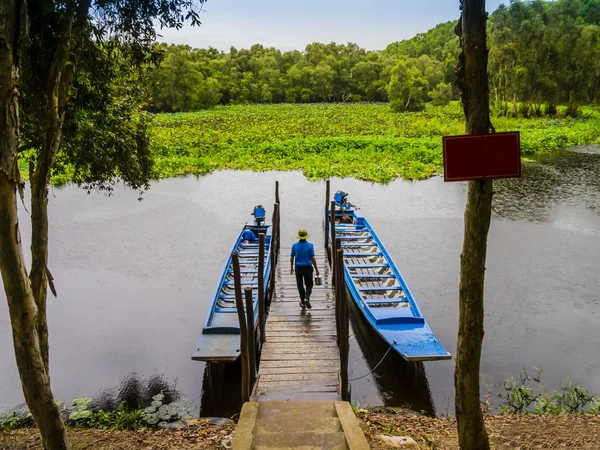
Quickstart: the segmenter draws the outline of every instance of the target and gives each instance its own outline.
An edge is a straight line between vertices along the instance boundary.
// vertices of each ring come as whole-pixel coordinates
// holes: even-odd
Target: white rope
[[[364,375],[356,378],[349,379],[348,381],[355,381],[370,375],[376,370],[383,361],[387,355],[391,350],[392,349],[394,344],[392,343],[387,351],[381,359],[377,364],[371,371]]]

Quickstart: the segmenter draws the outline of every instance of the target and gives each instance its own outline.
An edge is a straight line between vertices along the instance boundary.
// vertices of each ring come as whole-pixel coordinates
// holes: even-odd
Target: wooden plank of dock
[[[275,289],[267,320],[266,341],[263,345],[257,382],[254,389],[252,401],[279,400],[339,400],[338,387],[338,377],[340,365],[340,356],[336,341],[334,294],[330,281],[331,276],[324,250],[317,250],[316,257],[320,272],[323,277],[323,286],[314,286],[311,298],[312,310],[300,308],[295,276],[289,273],[289,256],[291,248],[282,248],[276,271]]]

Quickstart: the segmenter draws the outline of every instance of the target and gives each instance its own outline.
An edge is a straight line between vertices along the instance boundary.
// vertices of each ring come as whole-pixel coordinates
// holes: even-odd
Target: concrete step
[[[263,401],[259,402],[248,402],[243,407],[233,441],[233,450],[272,449],[291,449],[300,450],[321,449],[368,450],[369,447],[350,405],[346,402],[335,401]]]
[[[325,449],[347,449],[346,440],[343,431],[332,433],[303,432],[293,433],[278,433],[254,434],[253,449],[291,448],[298,449],[314,448]]]

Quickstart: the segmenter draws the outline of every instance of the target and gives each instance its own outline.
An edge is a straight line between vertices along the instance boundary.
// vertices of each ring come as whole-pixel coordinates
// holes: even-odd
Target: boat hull
[[[373,329],[397,352],[407,361],[428,361],[450,359],[451,356],[437,339],[429,326],[412,294],[400,272],[378,236],[360,210],[351,205],[337,203],[337,207],[343,210],[336,213],[345,223],[335,223],[335,235],[344,251],[344,279],[350,296]]]

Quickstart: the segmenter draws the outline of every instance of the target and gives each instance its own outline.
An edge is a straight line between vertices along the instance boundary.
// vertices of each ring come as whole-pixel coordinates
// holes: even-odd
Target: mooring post
[[[332,248],[331,249],[331,265],[333,273],[332,278],[333,285],[335,286],[335,265],[337,261],[335,261],[336,257],[336,248],[335,243],[336,239],[335,222],[335,201],[331,201],[330,205],[329,216],[330,221],[331,243]]]
[[[274,217],[275,221],[274,225],[276,238],[275,239],[275,265],[276,263],[277,265],[280,248],[280,222],[279,207],[279,203],[275,203],[274,206]]]
[[[336,287],[335,292],[335,314],[337,342],[338,347],[341,349],[341,335],[342,331],[341,320],[341,302],[342,304],[341,294],[342,292],[341,285],[336,284],[339,282],[338,278],[338,271],[334,270],[333,274],[333,278],[336,278],[335,282]],[[341,249],[340,243],[340,239],[336,237],[335,246]],[[337,258],[337,253],[334,254],[334,259]],[[337,259],[335,268],[337,268]]]
[[[279,255],[280,243],[280,206],[279,185],[279,181],[276,181],[275,194],[275,202],[278,206],[277,207],[277,256]]]
[[[341,334],[340,339],[340,366],[341,390],[342,400],[348,401],[349,397],[348,370],[349,344],[349,307],[346,294],[344,275],[344,270],[343,249],[338,248],[337,252],[336,265],[338,267],[337,274],[337,280],[336,293],[340,292],[340,330]]]
[[[246,313],[248,333],[248,343],[247,341],[248,349],[249,373],[249,395],[253,391],[256,378],[256,368],[257,364],[256,355],[255,322],[252,289],[247,287],[245,290],[245,297]]]
[[[328,252],[329,238],[328,226],[329,220],[329,208],[330,186],[330,181],[329,178],[326,182],[326,192],[325,205],[324,212],[325,210],[324,217],[325,230],[324,237],[324,247]]]
[[[258,280],[258,292],[259,314],[259,318],[260,340],[262,345],[265,341],[266,337],[266,312],[265,297],[264,274],[264,267],[265,235],[264,233],[259,233],[259,245]]]
[[[242,392],[242,399],[244,402],[249,401],[249,366],[248,343],[248,334],[246,316],[244,310],[244,303],[242,295],[240,269],[238,253],[232,253],[231,257],[233,266],[234,276],[235,299],[240,329],[240,345],[242,372],[242,384],[241,388]]]
[[[274,206],[272,218],[272,230],[270,246],[270,260],[269,280],[271,296],[271,302],[275,286],[275,270],[277,262],[277,228],[276,224],[277,220],[277,212],[278,206],[275,202]]]

